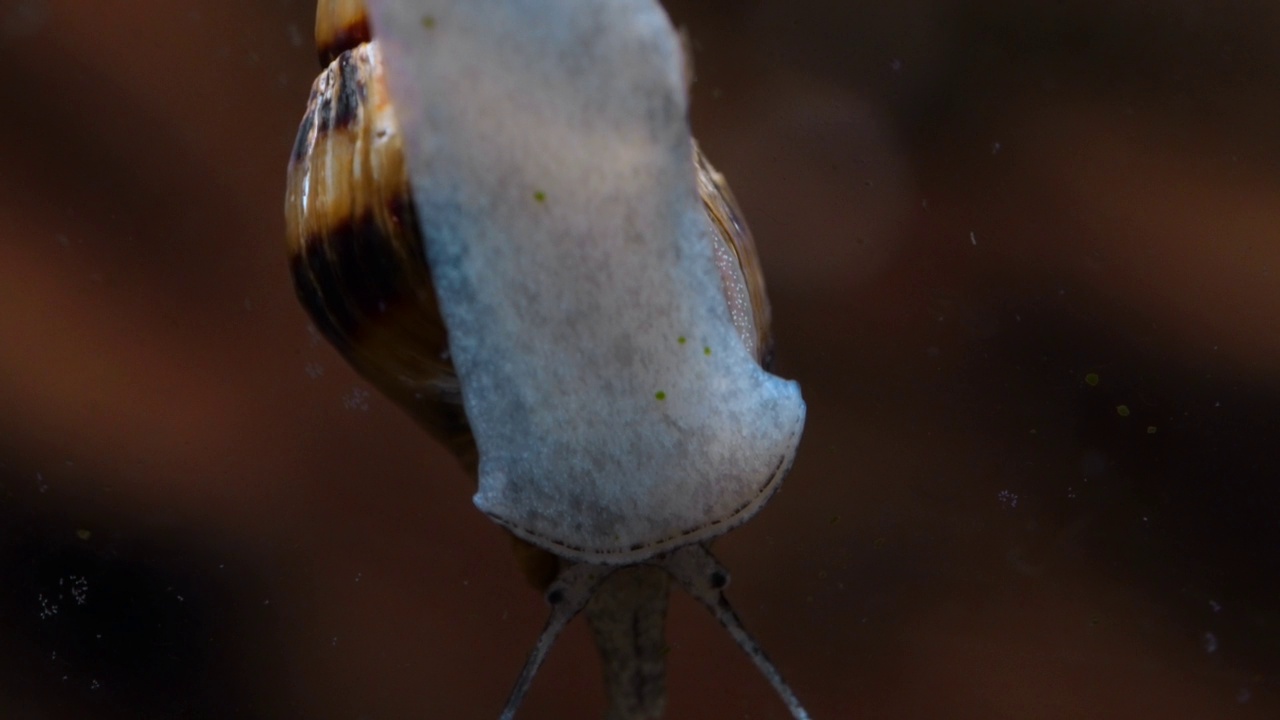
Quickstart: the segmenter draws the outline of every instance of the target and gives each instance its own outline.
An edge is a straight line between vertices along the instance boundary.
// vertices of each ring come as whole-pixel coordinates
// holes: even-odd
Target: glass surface
[[[729,597],[815,718],[1272,718],[1280,716],[1280,465],[1275,445],[1280,407],[1280,7],[1276,2],[847,2],[843,0],[681,0],[667,5],[689,36],[696,70],[692,124],[705,152],[729,180],[757,237],[773,304],[779,375],[800,380],[810,413],[795,469],[761,515],[715,544],[734,577]],[[447,453],[353,373],[312,328],[294,297],[283,248],[283,171],[317,66],[311,36],[314,8],[305,2],[7,0],[0,4],[0,55],[6,72],[0,124],[0,716],[18,718],[495,718],[545,617],[545,604],[520,576],[503,533],[471,507],[469,481]],[[700,607],[677,595],[668,624],[670,718],[776,718],[787,713],[746,657]],[[588,632],[574,623],[535,682],[520,718],[599,718],[604,700]]]

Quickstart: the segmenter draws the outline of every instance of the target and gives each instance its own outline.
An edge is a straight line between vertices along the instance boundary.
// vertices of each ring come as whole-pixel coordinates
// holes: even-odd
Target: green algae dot
[[[1117,413],[1122,417],[1128,417],[1130,414],[1130,410],[1127,405],[1118,405],[1116,408]]]
[[[1157,427],[1155,426],[1148,426],[1147,429],[1147,434],[1155,434],[1157,431]]]
[[[679,336],[677,340],[679,344],[684,345],[687,341],[686,337],[682,336]]]
[[[544,203],[546,200],[546,193],[540,190],[536,190],[533,195],[534,200],[539,203]]]
[[[709,356],[713,353],[712,352],[711,348],[708,346],[704,346],[704,350],[703,351],[705,356]]]
[[[80,540],[85,541],[89,540],[92,535],[91,531],[87,529],[82,528],[76,530],[76,535]]]
[[[655,393],[655,398],[660,401],[665,400],[667,394],[663,391],[660,390]]]
[[[1100,381],[1100,376],[1096,373],[1087,373],[1084,379],[1087,385],[1092,387],[1096,387]]]
[[[436,20],[432,15],[427,15],[422,18],[421,23],[424,28],[429,30],[435,28],[436,24]]]

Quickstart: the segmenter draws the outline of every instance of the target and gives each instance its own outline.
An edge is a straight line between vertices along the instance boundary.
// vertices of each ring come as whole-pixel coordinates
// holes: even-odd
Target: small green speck
[[[85,541],[89,540],[92,534],[90,530],[82,528],[76,530],[76,535],[80,540]]]
[[[536,202],[540,203],[544,203],[546,200],[546,193],[540,190],[538,190],[533,193],[533,197]]]
[[[1148,426],[1147,429],[1147,434],[1156,434],[1157,430],[1157,426]]]
[[[427,15],[422,18],[421,23],[424,28],[429,30],[435,28],[436,24],[436,19],[432,15]]]
[[[660,390],[655,393],[655,398],[660,401],[665,400],[667,394],[663,391]]]
[[[1130,410],[1127,405],[1118,405],[1116,408],[1117,413],[1122,417],[1128,417],[1130,414]]]
[[[682,336],[679,336],[677,340],[679,344],[684,345],[687,341],[686,337]]]
[[[1092,387],[1096,387],[1100,381],[1100,376],[1096,373],[1087,373],[1084,379],[1087,385]]]
[[[703,351],[705,356],[709,356],[713,353],[712,352],[711,348],[708,346],[704,346],[704,350]]]

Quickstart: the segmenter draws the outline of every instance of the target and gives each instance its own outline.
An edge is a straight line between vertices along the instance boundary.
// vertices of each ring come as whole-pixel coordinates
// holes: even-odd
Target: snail
[[[286,195],[287,248],[297,296],[317,328],[356,370],[451,451],[477,485],[475,505],[509,532],[522,573],[551,603],[551,615],[501,714],[511,719],[558,632],[584,608],[603,662],[611,720],[661,718],[665,704],[663,627],[670,579],[705,604],[755,662],[797,720],[809,716],[724,599],[728,574],[708,551],[710,540],[747,520],[769,500],[790,468],[803,425],[804,407],[796,384],[771,375],[770,312],[754,242],[724,179],[706,160],[687,131],[688,71],[678,36],[656,0],[371,0],[320,0],[315,29],[321,64],[290,159]]]

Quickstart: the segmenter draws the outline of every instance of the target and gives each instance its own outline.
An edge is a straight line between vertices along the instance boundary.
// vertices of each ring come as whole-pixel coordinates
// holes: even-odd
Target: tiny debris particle
[[[1003,490],[997,493],[997,498],[1001,505],[1006,509],[1012,509],[1017,508],[1018,500],[1019,499],[1017,494],[1009,490]]]
[[[89,540],[92,534],[90,530],[82,528],[76,530],[76,535],[80,540],[85,541]]]
[[[1157,426],[1148,426],[1147,429],[1147,434],[1156,434],[1157,430]]]
[[[1122,417],[1128,417],[1130,414],[1130,410],[1127,405],[1118,405],[1116,408],[1117,413]]]
[[[1204,632],[1201,639],[1203,648],[1207,653],[1211,654],[1216,652],[1219,646],[1218,640],[1215,634],[1211,632]]]
[[[1087,385],[1092,387],[1096,387],[1100,382],[1100,376],[1096,373],[1087,373],[1084,379]]]
[[[660,390],[655,393],[655,398],[660,401],[665,400],[667,394],[663,391]]]
[[[343,398],[342,402],[345,409],[350,410],[366,412],[370,409],[370,391],[357,387],[351,389]]]
[[[429,30],[435,28],[436,24],[436,19],[432,15],[427,15],[422,18],[421,23],[424,28]]]

